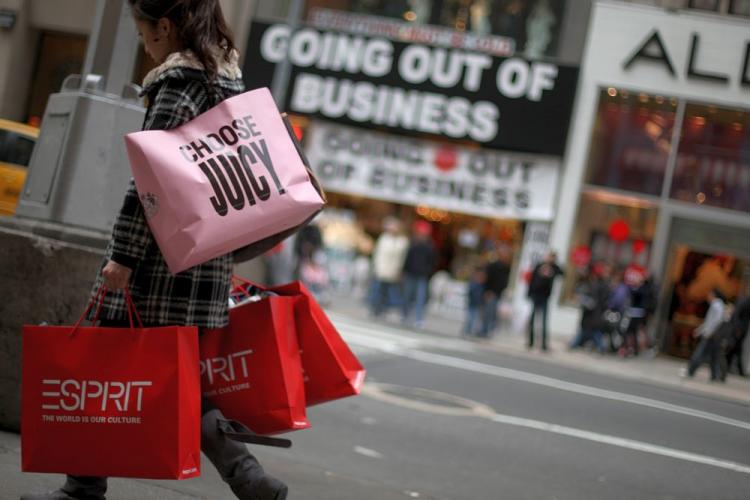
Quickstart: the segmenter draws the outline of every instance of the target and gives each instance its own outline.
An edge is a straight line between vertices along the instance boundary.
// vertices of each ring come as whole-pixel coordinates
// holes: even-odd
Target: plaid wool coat
[[[228,321],[227,309],[230,281],[233,270],[233,259],[231,254],[217,258],[174,275],[170,273],[145,219],[143,209],[132,178],[117,218],[101,267],[92,290],[92,298],[103,282],[101,270],[110,259],[133,270],[129,288],[143,323],[154,325],[183,325],[213,328],[226,325]],[[219,76],[211,81],[198,60],[190,52],[172,53],[162,65],[151,71],[144,81],[142,96],[147,96],[148,106],[142,130],[166,130],[182,125],[225,99],[243,92],[244,87],[235,56],[230,64],[220,59]],[[127,311],[123,294],[110,291],[105,298],[99,318],[110,320],[127,320]]]

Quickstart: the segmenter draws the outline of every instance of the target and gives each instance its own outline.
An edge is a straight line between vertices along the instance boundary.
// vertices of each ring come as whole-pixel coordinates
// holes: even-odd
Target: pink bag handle
[[[83,321],[86,317],[94,305],[96,304],[97,308],[92,322],[96,322],[99,318],[105,297],[108,291],[107,287],[102,285],[89,302],[85,310],[73,327],[69,335],[71,337],[73,337]],[[137,311],[131,295],[128,289],[126,287],[123,291],[125,296],[126,305],[128,310],[128,316],[131,330],[136,329],[132,318],[135,317],[140,328],[142,329],[143,325],[140,317]]]

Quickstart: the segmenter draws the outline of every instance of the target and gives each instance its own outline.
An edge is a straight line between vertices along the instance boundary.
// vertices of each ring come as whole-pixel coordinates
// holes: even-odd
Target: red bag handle
[[[97,308],[92,322],[96,322],[99,318],[103,304],[104,298],[109,290],[106,286],[102,285],[93,296],[85,310],[73,327],[69,335],[73,337],[75,333],[94,305],[96,304]],[[127,287],[123,291],[128,311],[128,317],[131,330],[135,329],[133,318],[134,316],[140,329],[143,329],[143,325],[140,317],[137,311],[131,295]]]
[[[237,275],[233,275],[231,279],[232,288],[230,292],[240,292],[244,293],[249,296],[245,287],[248,286],[254,287],[262,291],[268,291],[268,288],[250,281]]]
[[[138,326],[142,330],[144,327],[139,314],[136,307],[129,290],[126,286],[123,291],[128,309],[128,316],[131,328],[134,329],[133,317],[135,318]]]

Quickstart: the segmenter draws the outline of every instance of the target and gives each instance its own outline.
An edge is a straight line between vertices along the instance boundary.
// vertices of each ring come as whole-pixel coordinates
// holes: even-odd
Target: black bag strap
[[[218,427],[219,431],[232,440],[246,443],[285,448],[290,448],[293,444],[289,439],[272,437],[259,435],[254,433],[240,422],[233,420],[229,420],[218,418]]]
[[[324,202],[327,203],[327,198],[324,190],[321,184],[315,175],[308,159],[305,154],[293,129],[287,113],[281,113],[282,120],[293,143],[297,152],[306,168],[309,177],[314,187]]]

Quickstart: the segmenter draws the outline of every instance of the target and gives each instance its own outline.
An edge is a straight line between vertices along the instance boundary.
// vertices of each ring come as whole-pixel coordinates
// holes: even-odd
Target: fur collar
[[[172,69],[186,68],[203,71],[204,67],[192,51],[187,50],[180,52],[175,52],[169,55],[162,64],[152,69],[145,77],[142,84],[144,91],[157,82],[167,73]],[[218,63],[218,75],[231,80],[239,79],[243,76],[238,64],[239,55],[236,50],[231,53],[229,63],[218,52],[215,56]]]

